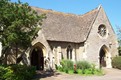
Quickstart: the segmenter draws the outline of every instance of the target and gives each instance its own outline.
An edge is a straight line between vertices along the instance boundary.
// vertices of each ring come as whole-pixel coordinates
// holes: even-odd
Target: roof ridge
[[[98,11],[102,6],[101,3],[98,7]]]
[[[97,6],[94,10],[93,8],[92,10],[85,13],[79,16],[83,16],[92,12],[99,9],[98,8]]]
[[[41,10],[45,12],[46,12],[59,13],[59,14],[72,16],[77,16],[78,17],[83,16],[89,13],[99,9],[101,5],[100,4],[98,8],[97,6],[94,10],[93,8],[92,10],[87,12],[83,14],[78,15],[73,13],[67,13],[61,12],[54,10],[50,9],[46,9],[33,6],[31,6],[32,8]]]
[[[33,9],[37,9],[41,10],[45,12],[49,12],[56,13],[64,15],[76,16],[80,16],[79,15],[72,13],[66,13],[54,10],[50,9],[46,9],[37,7],[31,6]]]

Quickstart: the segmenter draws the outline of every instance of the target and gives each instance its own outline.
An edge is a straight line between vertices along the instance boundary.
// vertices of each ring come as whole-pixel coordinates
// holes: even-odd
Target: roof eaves
[[[73,43],[82,43],[86,41],[79,42],[75,42],[77,41],[74,42],[72,41],[65,41],[53,40],[48,40],[46,41],[57,42],[62,42]]]

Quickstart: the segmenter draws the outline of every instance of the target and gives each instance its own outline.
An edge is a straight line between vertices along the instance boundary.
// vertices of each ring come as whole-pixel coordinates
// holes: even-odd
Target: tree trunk
[[[7,64],[7,56],[6,52],[8,51],[9,47],[8,45],[3,51],[2,49],[2,54],[0,58],[0,64]]]
[[[25,53],[27,49],[26,50],[25,49],[17,59],[17,64],[21,62],[23,60],[23,56]]]
[[[18,53],[18,46],[16,42],[16,55],[15,53],[16,57],[16,63],[17,65],[17,61]]]

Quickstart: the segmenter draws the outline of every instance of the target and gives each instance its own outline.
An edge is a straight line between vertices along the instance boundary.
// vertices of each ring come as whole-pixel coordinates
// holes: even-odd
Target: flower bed
[[[96,69],[94,64],[90,64],[89,62],[85,61],[78,61],[78,62],[74,64],[71,60],[63,60],[62,59],[61,64],[60,66],[56,66],[56,69],[62,72],[64,72],[70,74],[75,74],[88,75],[103,75],[103,74],[102,70],[98,69]]]

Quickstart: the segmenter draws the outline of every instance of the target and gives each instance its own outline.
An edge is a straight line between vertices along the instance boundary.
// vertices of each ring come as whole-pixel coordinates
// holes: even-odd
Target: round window
[[[104,37],[106,34],[106,27],[104,25],[100,25],[98,29],[98,32],[100,36]]]

